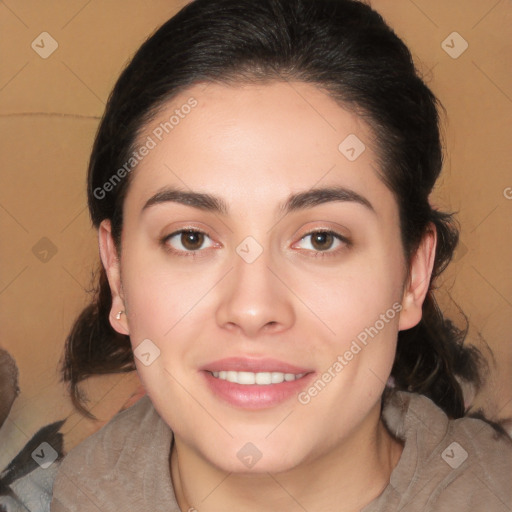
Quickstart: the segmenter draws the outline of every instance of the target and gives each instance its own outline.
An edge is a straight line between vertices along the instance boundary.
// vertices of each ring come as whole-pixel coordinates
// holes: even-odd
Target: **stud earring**
[[[121,315],[125,312],[123,311],[119,311],[116,315],[116,319],[119,320],[121,319]]]

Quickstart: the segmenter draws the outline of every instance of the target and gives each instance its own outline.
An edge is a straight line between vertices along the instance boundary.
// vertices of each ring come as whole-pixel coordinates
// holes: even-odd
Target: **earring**
[[[119,320],[121,319],[121,315],[125,312],[123,311],[119,311],[116,315],[116,319]]]

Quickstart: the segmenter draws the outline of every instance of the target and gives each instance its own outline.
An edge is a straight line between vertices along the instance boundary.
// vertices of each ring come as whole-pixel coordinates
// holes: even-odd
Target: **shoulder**
[[[119,457],[135,436],[139,437],[140,431],[144,430],[146,426],[157,423],[159,418],[148,397],[144,396],[130,407],[114,415],[109,422],[70,451],[64,458],[61,465],[62,468],[68,468],[76,462],[90,464],[100,462],[114,465]]]
[[[395,392],[384,402],[383,419],[391,433],[405,442],[401,460],[392,475],[392,481],[401,496],[416,496],[415,500],[422,499],[426,510],[447,510],[451,507],[461,511],[485,509],[490,512],[510,510],[512,503],[511,485],[512,465],[512,439],[505,434],[501,434],[489,424],[482,420],[468,417],[452,420],[432,400],[422,395],[404,392]],[[423,499],[414,494],[423,488]]]
[[[483,420],[467,417],[451,420],[449,430],[451,442],[442,453],[444,459],[452,469],[461,469],[460,473],[453,481],[453,487],[466,495],[464,501],[478,506],[489,511],[498,510],[512,510],[512,440],[508,435],[500,433],[488,423]]]
[[[161,444],[170,440],[172,436],[171,431],[155,410],[148,396],[144,396],[129,408],[118,413],[104,426],[70,451],[63,459],[56,475],[53,487],[52,511],[95,510],[99,506],[108,508],[110,504],[127,497],[131,488],[135,494],[144,479],[145,469],[156,451],[161,450]]]

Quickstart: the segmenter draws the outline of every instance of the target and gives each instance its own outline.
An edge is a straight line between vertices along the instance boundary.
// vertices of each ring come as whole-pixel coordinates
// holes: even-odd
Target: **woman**
[[[102,266],[97,301],[82,312],[69,336],[63,370],[76,404],[81,407],[77,384],[90,374],[137,370],[147,395],[69,453],[55,480],[51,510],[295,511],[474,510],[510,510],[511,442],[501,431],[484,421],[467,417],[461,385],[479,385],[479,353],[462,345],[463,335],[438,310],[432,292],[434,279],[448,265],[458,238],[450,215],[431,208],[428,197],[441,170],[442,159],[436,98],[416,74],[409,50],[370,6],[351,0],[196,0],[187,5],[145,42],[116,83],[98,132],[90,160],[88,190],[90,215],[98,231]]]

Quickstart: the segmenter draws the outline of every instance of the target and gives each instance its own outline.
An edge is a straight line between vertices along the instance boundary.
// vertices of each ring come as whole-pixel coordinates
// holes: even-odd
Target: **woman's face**
[[[371,132],[361,119],[345,110],[317,88],[307,84],[274,82],[259,86],[196,85],[172,101],[145,130],[138,140],[149,148],[140,159],[125,200],[119,290],[111,244],[107,244],[108,222],[104,222],[102,255],[114,294],[113,315],[122,308],[127,314],[112,323],[117,330],[129,333],[135,353],[138,373],[156,409],[173,430],[175,438],[224,471],[282,471],[312,460],[373,429],[380,413],[380,398],[392,367],[398,330],[409,327],[418,320],[404,307],[406,269],[401,242],[397,202],[378,176]]]

